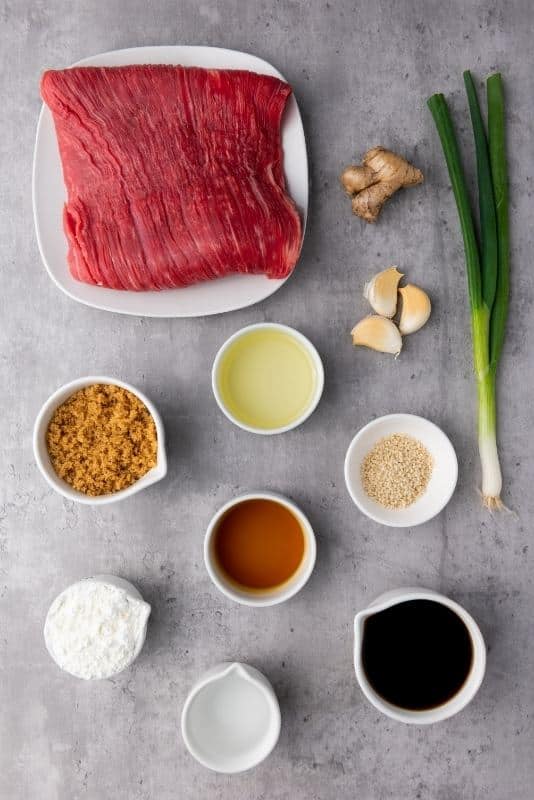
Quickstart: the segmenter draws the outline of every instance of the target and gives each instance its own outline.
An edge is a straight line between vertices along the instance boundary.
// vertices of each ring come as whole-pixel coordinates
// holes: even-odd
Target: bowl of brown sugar
[[[376,522],[393,527],[410,527],[426,522],[438,514],[450,500],[456,486],[458,474],[458,464],[456,454],[450,440],[440,428],[425,418],[409,414],[391,414],[374,420],[362,428],[356,435],[349,446],[345,461],[345,481],[351,498],[361,511]]]
[[[34,453],[38,467],[49,484],[67,499],[86,504],[105,504],[123,499],[164,478],[167,469],[162,420],[152,402],[136,388],[125,382],[104,376],[89,376],[72,381],[59,388],[43,405],[35,422],[33,440]]]

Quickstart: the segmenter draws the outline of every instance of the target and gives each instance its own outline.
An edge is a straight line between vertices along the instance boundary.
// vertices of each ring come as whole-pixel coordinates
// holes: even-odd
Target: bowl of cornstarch
[[[140,653],[145,640],[148,619],[151,609],[134,585],[121,578],[109,575],[100,575],[81,580],[71,585],[58,595],[50,607],[45,621],[44,634],[46,646],[52,658],[61,669],[75,677],[87,680],[95,680],[113,677],[131,665]]]

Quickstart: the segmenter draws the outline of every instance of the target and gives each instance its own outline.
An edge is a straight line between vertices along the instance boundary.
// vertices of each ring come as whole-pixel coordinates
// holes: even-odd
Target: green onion
[[[509,232],[508,209],[508,185],[505,142],[504,93],[501,75],[497,73],[489,77],[487,81],[488,127],[489,148],[491,169],[495,201],[498,237],[498,267],[496,297],[492,312],[490,336],[490,347],[491,365],[493,372],[497,368],[503,345],[508,308],[509,288]]]
[[[482,301],[480,260],[473,218],[466,183],[455,133],[447,104],[443,94],[436,94],[429,99],[428,105],[433,116],[441,141],[457,206],[464,243],[467,271],[469,296],[472,314],[481,307]]]
[[[496,371],[503,344],[508,301],[509,269],[509,248],[507,187],[504,127],[504,105],[501,75],[490,76],[487,83],[488,99],[488,144],[474,84],[470,72],[465,72],[464,77],[470,110],[476,150],[481,240],[480,247],[477,241],[474,219],[453,124],[445,98],[442,94],[433,95],[428,102],[441,142],[458,211],[464,244],[470,304],[474,362],[478,394],[478,439],[482,470],[482,493],[485,504],[490,508],[501,508],[502,478],[496,441]]]
[[[464,71],[464,79],[469,105],[475,143],[477,168],[478,190],[481,242],[481,277],[483,298],[487,308],[491,311],[495,299],[498,265],[497,223],[489,153],[487,141],[475,86],[470,71]]]

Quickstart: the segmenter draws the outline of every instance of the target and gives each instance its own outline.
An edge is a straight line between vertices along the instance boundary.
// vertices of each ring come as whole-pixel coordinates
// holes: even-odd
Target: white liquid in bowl
[[[201,753],[209,760],[231,760],[249,753],[252,761],[252,754],[262,743],[269,728],[269,711],[265,695],[255,686],[234,675],[230,675],[222,681],[210,684],[198,694],[190,708],[190,733],[191,739]]]
[[[236,665],[203,685],[192,697],[186,708],[186,742],[193,755],[208,768],[223,772],[237,772],[251,768],[264,759],[272,749],[277,740],[279,731],[279,710],[270,697],[271,689],[266,690],[261,683]]]

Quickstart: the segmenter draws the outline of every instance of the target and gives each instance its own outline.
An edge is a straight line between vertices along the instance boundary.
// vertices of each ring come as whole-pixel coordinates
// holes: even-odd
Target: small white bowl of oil
[[[281,725],[280,707],[274,690],[267,678],[258,669],[239,662],[226,662],[217,665],[202,675],[190,692],[184,704],[181,720],[182,735],[186,746],[193,757],[205,767],[220,773],[238,773],[255,767],[269,755],[278,741]]]
[[[324,385],[324,371],[321,359],[314,345],[304,336],[293,328],[277,323],[260,323],[245,327],[234,334],[223,344],[216,356],[212,371],[212,385],[215,398],[221,410],[232,422],[246,431],[266,435],[282,433],[291,430],[304,422],[313,412],[319,403]]]

